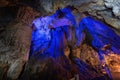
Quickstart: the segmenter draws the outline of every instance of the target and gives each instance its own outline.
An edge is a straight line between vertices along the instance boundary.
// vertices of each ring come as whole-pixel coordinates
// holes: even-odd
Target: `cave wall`
[[[30,1],[25,0],[25,1],[16,0],[10,1],[12,0],[1,0],[0,3],[0,60],[2,65],[0,65],[0,68],[3,69],[3,71],[1,71],[1,74],[7,73],[7,76],[12,78],[15,79],[19,76],[22,70],[25,63],[27,62],[29,55],[31,40],[31,34],[32,30],[30,27],[32,22],[36,17],[41,16],[50,15],[54,13],[59,7],[60,9],[65,7],[68,5],[74,6],[77,10],[73,10],[73,12],[78,22],[80,21],[84,13],[89,15],[99,20],[100,20],[111,27],[112,29],[116,31],[117,34],[120,34],[119,32],[120,30],[120,12],[119,5],[120,1],[118,0],[98,0],[100,1],[94,0],[75,0],[77,1],[71,0],[34,0],[36,1],[28,0]],[[83,45],[83,49],[84,47],[85,51],[81,52],[80,57],[84,62],[91,61],[88,63],[96,67],[99,63],[97,56],[97,52],[92,49],[93,51],[86,50],[86,48],[90,46]],[[112,53],[110,56],[106,56],[106,60],[108,64],[109,65],[110,65],[113,71],[117,71],[119,72],[120,70],[118,70],[120,64],[118,60],[119,60],[119,56],[116,55],[112,56]],[[115,66],[113,63],[113,65],[109,62],[113,62],[114,61],[116,62]],[[91,58],[95,55],[96,56],[95,58]],[[89,57],[84,57],[87,55]],[[16,74],[14,75],[13,73],[15,72]],[[3,72],[6,71],[8,70],[8,72]],[[95,61],[95,62],[93,61],[94,59]],[[3,65],[4,63],[4,67]]]
[[[13,7],[18,6],[16,7],[23,6],[29,6],[33,8],[37,11],[38,11],[43,15],[48,15],[53,13],[59,8],[63,8],[67,6],[68,5],[69,5],[73,6],[79,10],[73,12],[77,13],[76,14],[76,17],[79,12],[81,13],[82,12],[86,12],[91,15],[99,19],[104,21],[107,24],[117,29],[118,31],[119,29],[120,24],[119,19],[119,0],[109,0],[111,1],[107,0],[103,0],[99,1],[93,0],[75,0],[77,1],[67,0],[64,1],[60,0],[55,0],[57,1],[51,0],[52,1],[48,0],[44,0],[46,1],[40,0],[33,1],[29,0],[31,1],[27,1],[13,0],[14,1],[6,0],[2,0],[0,4],[1,4],[1,8],[6,6],[11,7],[11,6]]]

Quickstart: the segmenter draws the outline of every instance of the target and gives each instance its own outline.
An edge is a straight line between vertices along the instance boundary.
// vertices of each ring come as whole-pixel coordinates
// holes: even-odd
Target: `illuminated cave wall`
[[[113,77],[116,77],[113,75],[117,72],[119,78],[120,66],[120,54],[119,56],[120,50],[120,37],[115,33],[120,34],[120,29],[119,4],[119,0],[75,0],[77,1],[69,0],[12,0],[1,0],[0,3],[0,63],[0,79],[4,79],[8,78],[8,80],[22,78],[21,80],[37,79],[41,78],[41,80],[58,80],[58,78],[61,80],[66,80],[78,78],[82,80],[106,78],[106,71],[102,71],[102,66],[99,59],[103,59],[103,55],[107,65],[110,70]],[[70,5],[74,7],[72,11],[64,7]],[[83,16],[86,15],[88,16]],[[31,49],[30,47],[31,44]]]
[[[74,15],[73,15],[69,9],[70,8],[64,8],[64,9],[56,11],[56,13],[52,15],[35,19],[33,22],[33,25],[34,29],[32,35],[31,53],[31,54],[37,52],[45,54],[46,53],[53,55],[54,54],[59,54],[63,53],[64,47],[65,45],[64,41],[66,37],[68,43],[68,45],[71,40],[72,42],[72,33],[70,33],[70,27],[72,26],[74,29],[75,35],[74,35],[76,38],[76,42],[71,46],[81,46],[79,45],[83,42],[83,38],[84,38],[88,41],[87,43],[97,50],[99,54],[106,54],[111,53],[106,51],[107,50],[113,51],[114,53],[119,54],[120,52],[120,44],[117,43],[120,43],[120,38],[110,27],[99,21],[94,19],[91,17],[86,17],[82,19],[79,23],[79,24],[76,23]],[[105,45],[109,45],[109,48],[105,50],[102,50],[102,49]],[[61,17],[59,19],[59,16],[63,16]],[[60,51],[62,52],[59,52]]]
[[[100,21],[97,20],[91,17],[87,16],[81,19],[77,25],[74,15],[71,11],[69,7],[68,7],[60,10],[58,10],[52,15],[44,17],[41,17],[34,20],[33,23],[32,29],[33,29],[32,37],[31,48],[30,57],[33,56],[37,58],[41,58],[44,55],[46,57],[60,58],[62,56],[66,55],[65,51],[66,47],[69,47],[72,51],[76,46],[76,48],[80,47],[85,43],[93,48],[98,54],[98,59],[100,60],[100,64],[96,64],[103,66],[101,65],[107,64],[108,66],[105,55],[118,54],[119,56],[120,52],[120,44],[117,43],[120,43],[120,38],[111,28]],[[73,60],[75,64],[79,67],[79,71],[85,73],[86,64],[82,63],[80,63],[80,56],[81,52],[77,51],[79,52],[70,52],[68,55],[68,58],[72,57],[74,58]],[[108,75],[111,79],[112,77],[109,69],[105,69],[105,71]],[[70,54],[71,53],[72,56],[69,56]],[[79,58],[78,56],[79,54]],[[104,62],[106,63],[103,63]]]
[[[66,40],[69,42],[73,41],[72,40],[72,34],[70,30],[71,30],[76,27],[76,22],[73,14],[72,14],[70,9],[69,8],[65,8],[61,10],[57,10],[55,14],[45,17],[38,18],[33,21],[33,26],[35,29],[32,34],[32,39],[31,50],[31,54],[37,51],[38,53],[40,50],[40,54],[42,50],[43,54],[47,53],[49,55],[53,56],[57,56],[61,54],[63,55],[64,51],[64,49],[67,43],[65,43],[65,39]],[[58,17],[60,16],[61,18]]]

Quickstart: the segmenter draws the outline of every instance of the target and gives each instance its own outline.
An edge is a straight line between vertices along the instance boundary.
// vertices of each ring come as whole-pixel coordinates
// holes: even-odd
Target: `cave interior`
[[[120,22],[120,9],[119,7],[120,1],[114,0],[116,1],[103,0],[99,1],[95,0],[64,0],[33,0],[1,0],[0,3],[0,76],[0,80],[120,80]],[[115,6],[110,6],[113,4]]]

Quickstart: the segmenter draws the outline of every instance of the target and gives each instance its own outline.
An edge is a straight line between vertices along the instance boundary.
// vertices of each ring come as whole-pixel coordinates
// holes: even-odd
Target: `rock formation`
[[[118,35],[116,40],[114,39],[117,34],[120,35],[120,17],[119,0],[62,0],[33,0],[35,1],[29,0],[1,0],[0,3],[0,75],[1,73],[0,79],[3,80],[15,79],[26,80],[31,80],[36,79],[47,80],[51,79],[52,80],[91,80],[104,79],[108,78],[106,72],[101,68],[100,61],[98,53],[99,51],[91,44],[89,39],[91,39],[89,33],[91,32],[86,32],[88,34],[80,33],[81,37],[79,36],[80,43],[79,48],[75,46],[78,38],[76,38],[76,27],[79,25],[80,21],[86,24],[84,21],[81,21],[82,18],[86,16],[91,16],[95,20],[99,21],[108,26],[106,27],[111,29],[108,31],[102,28],[98,31],[104,31],[99,36],[100,41],[105,40],[105,45],[107,40],[109,44],[101,47],[101,51],[110,48],[111,45],[116,48],[111,48],[114,50],[108,50],[109,55],[104,54],[105,61],[112,74],[114,79],[114,73],[119,72],[120,65],[119,61],[120,59],[120,55],[118,51],[120,51],[120,46]],[[72,12],[67,11],[63,9],[68,5],[71,6]],[[52,17],[55,13],[60,15],[55,18]],[[41,28],[41,32],[36,30]],[[44,25],[37,26],[41,23]],[[63,14],[58,10],[62,10]],[[35,20],[39,22],[37,24],[35,21]],[[69,15],[63,15],[67,13]],[[111,34],[115,34],[115,35],[111,36]],[[118,75],[116,79],[115,80],[119,78]],[[115,53],[118,49],[117,54]],[[51,15],[50,19],[46,19],[50,17]],[[87,34],[87,39],[85,38]],[[52,23],[51,21],[52,18]],[[65,24],[60,24],[63,23]]]

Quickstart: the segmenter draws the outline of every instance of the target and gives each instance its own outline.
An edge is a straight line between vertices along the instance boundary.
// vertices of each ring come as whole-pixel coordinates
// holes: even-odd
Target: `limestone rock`
[[[31,36],[32,29],[30,28],[32,21],[35,17],[36,16],[40,15],[39,14],[31,8],[29,7],[22,7],[18,10],[19,11],[14,13],[17,13],[17,17],[15,18],[18,18],[12,21],[8,24],[7,25],[4,31],[3,32],[4,34],[2,35],[2,39],[0,39],[0,61],[10,66],[9,71],[8,69],[7,77],[11,78],[12,79],[16,79],[18,78],[20,74],[23,69],[24,64],[28,61],[30,48]],[[3,12],[1,15],[4,14]],[[29,14],[28,12],[29,10]],[[15,75],[14,73],[15,71]]]
[[[6,34],[5,32],[6,37],[2,39],[0,49],[0,61],[5,63],[10,66],[9,71],[8,69],[7,77],[11,78],[12,79],[16,79],[18,78],[20,74],[23,69],[24,64],[27,62],[29,55],[30,48],[31,34],[31,28],[27,25],[21,22],[18,22],[16,21],[14,22],[7,26]]]
[[[112,18],[105,16],[104,15],[105,22],[110,25],[115,27],[112,28],[118,29],[116,30],[120,31],[120,20],[118,19]]]
[[[119,63],[120,59],[120,55],[115,54],[112,52],[108,55],[109,56],[105,55],[105,59],[107,63],[107,64],[110,68],[112,72],[120,72],[120,61]]]
[[[30,7],[20,7],[18,11],[17,16],[16,18],[20,21],[21,21],[26,24],[30,26],[32,25],[32,21],[36,18],[34,17],[40,16],[40,12],[39,14],[37,11]]]
[[[6,76],[8,75],[6,75],[9,68],[9,65],[3,62],[0,62],[0,73],[1,77],[0,75],[0,80],[5,79],[6,79]]]
[[[69,5],[74,6],[78,6],[84,3],[88,3],[89,2],[94,0],[83,0],[85,1],[81,0],[74,0],[76,1],[70,0],[54,0],[56,1],[52,0],[46,0],[42,1],[44,0],[39,0],[39,3],[44,9],[47,13],[54,12],[57,10],[55,9],[62,8],[63,8]]]
[[[119,33],[120,27],[120,19],[119,21],[120,13],[120,1],[118,0],[33,0],[35,1],[29,0],[21,0],[23,1],[17,0],[1,0],[0,3],[1,10],[0,11],[0,61],[1,61],[0,65],[0,69],[2,77],[6,77],[6,73],[9,78],[16,79],[20,76],[21,72],[23,69],[24,64],[28,61],[27,69],[29,69],[27,73],[31,70],[30,75],[26,76],[28,77],[32,77],[31,76],[38,79],[42,74],[45,79],[46,75],[50,76],[47,78],[51,78],[51,75],[55,77],[52,78],[60,78],[58,79],[64,78],[67,80],[73,78],[75,74],[80,74],[81,78],[87,77],[88,79],[93,72],[97,71],[93,69],[88,69],[92,67],[89,66],[85,68],[85,71],[90,74],[86,76],[82,73],[78,73],[74,65],[70,65],[65,62],[66,61],[70,62],[64,58],[64,59],[57,60],[57,61],[49,59],[45,60],[33,60],[30,64],[28,60],[29,55],[31,40],[31,31],[30,27],[34,18],[38,16],[50,15],[54,13],[58,8],[60,9],[65,7],[69,5],[74,6],[76,9],[73,10],[74,16],[75,14],[76,18],[80,17],[77,20],[78,24],[82,17],[81,13],[90,15],[91,16],[102,21],[103,22],[113,27],[118,30],[118,34]],[[80,51],[76,51],[79,53],[73,55],[75,56],[82,60],[96,69],[99,69],[95,66],[99,65],[98,53],[92,47],[87,45],[88,44],[84,44],[79,48],[77,49]],[[109,66],[113,72],[115,72],[119,71],[120,66],[119,59],[119,55],[111,54],[109,55],[105,55],[106,61]],[[67,57],[68,59],[69,57],[69,52],[66,53]],[[4,64],[1,69],[1,67],[2,63],[6,63],[4,67]],[[37,52],[38,56],[33,56],[39,58],[39,54]],[[85,66],[83,64],[79,67],[82,68],[81,66]],[[78,62],[82,62],[83,61],[78,60]],[[57,38],[55,34],[54,33],[55,38]],[[36,76],[34,75],[39,74]],[[114,15],[112,13],[113,11]],[[7,23],[11,22],[10,23],[10,24]],[[55,43],[54,40],[53,43]],[[54,50],[54,49],[55,48],[51,49]],[[55,29],[58,30],[60,29]]]
[[[21,75],[20,80],[33,79],[37,80],[41,79],[48,80],[50,79],[55,80],[69,80],[73,78],[74,77],[78,79],[79,80],[79,79],[82,80],[94,79],[96,76],[96,75],[101,78],[103,77],[104,80],[105,76],[100,73],[95,71],[94,68],[93,68],[89,65],[80,60],[80,65],[76,64],[79,66],[77,66],[73,63],[69,63],[68,58],[67,60],[65,56],[62,56],[57,59],[54,59],[49,57],[48,59],[48,57],[44,57],[42,56],[41,60],[40,58],[38,59],[34,57],[32,57],[29,61],[26,66],[26,69],[22,76]],[[79,72],[78,70],[80,70],[80,74]]]
[[[23,60],[19,59],[15,61],[10,67],[7,73],[7,77],[11,79],[17,79],[22,71],[23,69],[23,67],[25,63]]]
[[[120,17],[120,1],[118,0],[104,0],[105,2],[106,7],[111,8],[112,8],[112,10],[115,15],[116,16]]]
[[[98,53],[91,47],[89,45],[83,44],[81,48],[79,49],[81,49],[80,58],[82,60],[85,62],[89,63],[90,64],[95,67],[99,65],[100,62],[99,59]],[[89,56],[86,56],[87,55]]]

